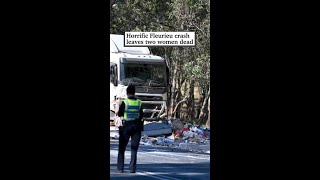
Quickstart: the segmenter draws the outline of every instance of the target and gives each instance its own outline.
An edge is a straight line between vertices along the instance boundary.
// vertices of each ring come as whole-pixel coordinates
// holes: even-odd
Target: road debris
[[[140,145],[151,146],[162,146],[172,148],[176,148],[190,151],[201,152],[210,154],[210,129],[202,127],[188,123],[184,124],[181,120],[177,119],[170,119],[172,120],[155,122],[148,123],[144,125],[144,130],[141,137]],[[119,139],[119,128],[113,125],[110,129],[110,138],[115,139]]]
[[[166,146],[172,148],[177,148],[186,150],[191,151],[201,152],[210,154],[210,129],[205,128],[205,129],[198,126],[192,125],[188,123],[183,125],[183,124],[178,118],[173,120],[169,120],[167,124],[163,122],[158,124],[154,123],[150,123],[149,127],[145,126],[149,132],[155,132],[151,135],[148,135],[145,133],[142,135],[140,143],[141,145],[154,146]],[[168,125],[171,125],[171,132],[170,136],[168,131],[165,133],[154,133],[159,130],[168,129]],[[156,136],[153,134],[157,134]]]
[[[182,130],[184,128],[184,124],[182,123],[180,119],[173,119],[169,120],[169,125],[170,123],[173,131],[179,130]]]
[[[155,137],[163,135],[167,135],[172,133],[172,129],[170,124],[163,122],[153,122],[144,125],[144,131],[142,131],[142,135],[152,136]]]

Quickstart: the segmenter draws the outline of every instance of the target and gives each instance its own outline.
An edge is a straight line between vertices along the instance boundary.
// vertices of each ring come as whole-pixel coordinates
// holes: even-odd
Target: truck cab
[[[110,106],[110,117],[111,121],[115,111],[115,100],[126,98],[126,89],[129,84],[132,84],[136,86],[136,97],[141,100],[142,100],[145,120],[156,120],[165,112],[166,108],[168,85],[168,69],[166,61],[162,57],[158,56],[152,55],[148,47],[124,47],[124,36],[111,34],[110,37]]]

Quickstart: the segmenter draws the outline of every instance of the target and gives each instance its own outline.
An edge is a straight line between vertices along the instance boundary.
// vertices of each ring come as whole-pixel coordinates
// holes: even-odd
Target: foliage
[[[151,47],[152,53],[161,56],[166,59],[170,70],[170,82],[173,83],[170,96],[171,105],[174,105],[185,97],[180,96],[195,92],[193,85],[200,88],[201,92],[208,96],[210,76],[210,0],[123,0],[114,0],[111,5],[110,34],[124,34],[124,32],[133,31],[160,32],[158,31],[188,31],[195,32],[196,36],[196,47]],[[187,103],[194,109],[195,98],[192,95]],[[199,117],[191,117],[194,115],[190,114],[186,117],[192,119]],[[205,102],[200,102],[201,106]]]

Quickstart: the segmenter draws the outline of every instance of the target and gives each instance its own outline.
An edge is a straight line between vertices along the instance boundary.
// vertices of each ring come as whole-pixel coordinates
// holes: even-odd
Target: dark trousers
[[[131,160],[129,165],[129,169],[132,171],[136,171],[137,155],[137,153],[141,136],[141,128],[140,128],[138,123],[136,122],[130,122],[130,121],[125,123],[125,125],[120,127],[119,130],[119,144],[118,155],[117,168],[119,171],[124,169],[124,155],[126,147],[131,136]]]

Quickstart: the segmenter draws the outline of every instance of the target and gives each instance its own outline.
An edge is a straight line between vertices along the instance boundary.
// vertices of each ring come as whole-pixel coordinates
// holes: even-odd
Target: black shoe
[[[134,170],[130,170],[130,173],[136,173],[136,171]]]

